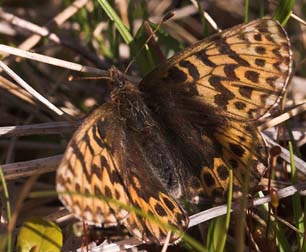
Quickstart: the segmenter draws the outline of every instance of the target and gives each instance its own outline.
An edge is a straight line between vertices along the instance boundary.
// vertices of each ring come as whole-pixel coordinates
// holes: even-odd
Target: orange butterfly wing
[[[153,218],[184,231],[188,223],[188,219],[180,206],[169,194],[166,181],[171,178],[160,178],[158,171],[160,166],[167,166],[170,170],[169,176],[175,181],[175,174],[171,174],[176,168],[174,159],[158,128],[149,114],[139,94],[131,84],[125,84],[125,88],[120,89],[113,97],[111,101],[102,106],[85,119],[82,125],[75,133],[67,147],[64,157],[57,171],[57,190],[60,194],[60,199],[69,210],[79,218],[91,224],[108,226],[122,224],[136,237],[147,242],[163,243],[170,229],[151,219]],[[131,209],[133,206],[152,218],[141,217]],[[170,240],[172,242],[177,240],[182,236],[173,233]],[[181,194],[179,185],[173,191],[175,196]]]
[[[172,141],[182,155],[186,169],[192,170],[196,177],[201,177],[201,182],[205,189],[205,195],[222,198],[226,192],[228,185],[228,168],[234,168],[234,187],[238,193],[247,171],[251,173],[252,188],[257,184],[258,180],[264,173],[268,158],[268,154],[264,140],[256,128],[256,120],[262,116],[278,102],[287,84],[292,68],[292,55],[288,38],[280,24],[269,18],[263,18],[249,23],[236,26],[200,42],[175,55],[166,62],[147,75],[139,85],[140,90],[144,93],[146,102],[150,109],[156,114],[156,118],[168,128],[167,135],[179,140],[179,144]],[[187,180],[193,181],[195,177],[191,177]]]

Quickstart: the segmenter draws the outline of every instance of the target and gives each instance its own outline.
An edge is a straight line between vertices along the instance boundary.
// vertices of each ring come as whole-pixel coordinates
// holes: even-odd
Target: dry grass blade
[[[80,72],[84,72],[94,74],[102,75],[106,75],[108,73],[105,71],[97,68],[86,66],[71,62],[39,54],[30,52],[15,48],[4,45],[0,45],[0,52],[14,55],[46,63],[52,65]]]
[[[20,18],[12,14],[5,12],[1,7],[0,10],[0,17],[10,23],[14,25],[22,28],[32,32],[40,35],[43,37],[47,37],[51,40],[56,43],[60,43],[60,39],[56,34],[52,33],[45,27],[41,27],[33,23],[26,20]]]
[[[301,18],[295,14],[293,13],[292,12],[290,16],[294,19],[297,20],[297,21],[305,26],[306,26],[306,22]]]
[[[61,161],[62,155],[58,155],[56,156],[50,157],[33,160],[27,161],[8,164],[3,164],[2,167],[4,175],[6,180],[11,180],[25,177],[40,174],[51,172],[55,171]]]
[[[204,211],[200,212],[189,217],[190,222],[189,223],[189,228],[198,224],[226,214],[227,208],[225,204],[220,206],[214,207]],[[130,238],[116,243],[107,244],[103,244],[89,250],[88,252],[119,252],[123,249],[129,249],[133,247],[138,246],[143,243],[134,238]],[[289,186],[278,191],[278,195],[279,199],[285,198],[293,195],[298,192],[302,191],[306,189],[306,183],[302,183],[294,186]],[[257,206],[262,205],[267,203],[271,201],[271,196],[264,196],[266,197],[257,198],[251,203],[250,201],[248,205]],[[239,209],[239,203],[232,203],[232,209]],[[79,249],[78,252],[82,250]]]
[[[64,122],[54,122],[31,125],[14,126],[0,127],[0,136],[7,136],[5,137],[16,136],[37,135],[59,134],[61,134],[67,132],[71,132],[72,130],[80,125],[80,122],[68,122],[62,121]]]
[[[298,105],[294,108],[286,112],[263,123],[259,126],[259,128],[261,131],[275,126],[289,119],[294,117],[303,112],[306,110],[306,103],[305,103]]]
[[[46,30],[52,27],[57,27],[64,23],[65,21],[71,17],[79,10],[86,5],[89,1],[87,0],[76,0],[68,7],[51,20],[50,20],[46,26]],[[39,35],[34,34],[23,42],[17,47],[23,50],[29,50],[33,48],[40,41],[42,37]],[[56,26],[53,25],[56,24]],[[5,60],[7,59],[2,59]]]
[[[281,150],[281,152],[280,157],[286,161],[286,162],[290,163],[290,155],[289,151],[285,148],[281,146],[270,138],[266,136],[265,135],[265,139],[270,146],[278,146]],[[296,168],[305,175],[306,175],[306,163],[301,159],[296,156],[294,156],[295,164]]]
[[[28,84],[20,77],[9,68],[4,62],[0,61],[0,68],[1,68],[11,77],[20,85],[38,100],[41,102],[52,111],[58,115],[60,116],[64,115],[64,112],[59,109],[54,105],[47,99],[41,95],[34,89]]]
[[[209,14],[209,12],[208,14],[205,10],[203,14],[205,18],[213,28],[215,30],[219,32],[223,31],[218,27],[218,25],[217,24]],[[198,6],[198,2],[195,0],[191,0],[192,4],[196,7]]]
[[[35,105],[36,103],[34,98],[27,92],[23,89],[19,87],[15,84],[8,80],[2,76],[0,76],[0,88],[1,88],[15,96],[28,103],[32,105]]]

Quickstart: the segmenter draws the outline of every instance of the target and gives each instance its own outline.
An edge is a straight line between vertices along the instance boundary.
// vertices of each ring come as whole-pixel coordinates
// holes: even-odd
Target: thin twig
[[[6,206],[6,213],[8,224],[11,222],[11,208],[9,199],[9,195],[6,182],[4,175],[3,170],[0,164],[0,176],[1,186],[4,196],[5,201],[4,203]],[[10,232],[8,232],[7,239],[7,251],[10,252],[12,251],[12,233]]]
[[[264,137],[267,142],[270,146],[278,146],[281,150],[281,152],[280,157],[284,159],[286,162],[290,163],[290,155],[289,151],[285,148],[281,146],[270,138],[268,136],[264,135]],[[306,163],[301,159],[294,155],[295,165],[297,169],[305,175],[306,175]]]
[[[14,83],[8,80],[2,76],[0,76],[0,88],[10,93],[14,96],[16,96],[22,100],[32,105],[35,105],[35,100],[30,94],[20,87],[18,86]]]
[[[65,22],[90,1],[88,0],[76,0],[69,6],[60,13],[57,15],[45,25],[45,29],[46,27],[51,33],[51,30],[56,28],[60,26]],[[31,36],[18,46],[19,49],[25,50],[29,50],[33,48],[34,46],[38,44],[42,37],[42,36],[35,34]],[[10,60],[6,58],[2,60],[6,62],[6,64]],[[10,59],[14,59],[11,56]]]
[[[75,123],[69,122],[64,121],[62,122],[53,122],[37,124],[29,125],[14,126],[0,127],[0,137],[3,136],[7,137],[14,136],[38,135],[60,134],[68,132],[72,132],[75,129],[80,125],[81,121],[73,122]]]
[[[8,164],[3,164],[2,167],[5,179],[10,180],[21,178],[34,175],[35,174],[40,174],[57,171],[56,170],[61,160],[63,155],[57,155],[50,157],[44,158],[21,162],[19,162]]]
[[[263,123],[258,127],[261,131],[265,129],[273,127],[280,124],[281,123],[303,112],[306,110],[306,103],[305,103],[298,105],[294,108],[278,116],[268,120],[268,121]]]
[[[57,44],[60,44],[77,52],[84,56],[84,57],[100,67],[104,68],[108,68],[111,67],[107,64],[103,63],[99,57],[93,53],[88,50],[88,48],[81,45],[81,43],[80,43],[66,39],[57,35],[56,34],[51,32],[49,28],[39,26],[31,22],[18,17],[10,13],[8,13],[4,11],[0,8],[0,18],[14,25],[31,32],[42,37],[46,37],[53,42]]]
[[[12,78],[21,86],[26,90],[38,100],[41,102],[52,111],[58,115],[61,116],[65,115],[64,114],[64,112],[59,109],[54,105],[47,99],[40,94],[28,84],[20,77],[5,64],[3,63],[5,62],[0,61],[0,68],[1,68]]]
[[[205,11],[203,11],[203,14],[205,18],[214,30],[219,31],[217,32],[221,32],[222,31],[218,26],[217,24],[209,14]],[[196,2],[198,1],[192,0],[191,0],[192,3],[196,8],[198,3]]]
[[[42,55],[43,54],[34,53],[15,48],[1,44],[0,45],[0,53],[7,53],[26,58],[38,61],[52,65],[72,70],[82,72],[101,75],[106,75],[107,71],[92,67],[86,66],[79,64],[63,60],[48,56]]]

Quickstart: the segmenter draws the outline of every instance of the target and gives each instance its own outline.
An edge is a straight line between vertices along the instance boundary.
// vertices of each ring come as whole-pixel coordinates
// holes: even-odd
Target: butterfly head
[[[124,77],[123,73],[114,66],[112,66],[109,70],[109,87],[111,91],[111,92],[115,90],[120,89],[126,86],[127,82],[128,82],[126,78]]]

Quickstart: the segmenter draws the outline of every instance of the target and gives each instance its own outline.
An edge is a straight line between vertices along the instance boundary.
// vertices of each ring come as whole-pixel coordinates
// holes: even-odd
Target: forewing
[[[217,108],[217,112],[221,110],[223,115],[244,120],[257,119],[267,112],[279,99],[285,88],[288,81],[292,66],[292,59],[289,42],[286,33],[279,23],[269,18],[263,18],[231,28],[198,43],[177,54],[145,77],[139,87],[151,98],[159,96],[166,96],[180,94],[197,99],[201,102]]]
[[[263,18],[249,23],[236,26],[200,42],[175,55],[166,62],[147,75],[139,85],[146,98],[146,102],[159,119],[173,139],[179,139],[180,143],[172,142],[182,155],[187,167],[200,177],[206,193],[210,196],[224,196],[228,187],[228,169],[233,168],[234,174],[234,187],[237,192],[241,189],[245,175],[249,172],[252,190],[258,180],[265,172],[264,168],[267,164],[268,154],[264,141],[256,128],[256,120],[262,116],[278,102],[287,84],[292,69],[292,58],[289,41],[285,32],[279,23],[269,18]]]
[[[57,172],[57,181],[56,188],[63,203],[75,216],[92,224],[109,226],[118,224],[122,220],[128,216],[128,211],[117,204],[107,201],[111,199],[119,200],[122,204],[129,205],[130,201],[122,180],[121,171],[121,162],[120,158],[124,150],[117,147],[125,145],[122,130],[117,123],[113,121],[114,116],[111,110],[104,106],[102,106],[85,119],[83,123],[73,136],[67,147],[63,158]],[[108,128],[103,126],[108,124]],[[113,135],[116,131],[116,136]]]

